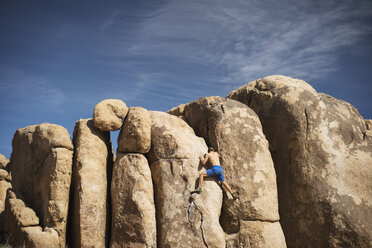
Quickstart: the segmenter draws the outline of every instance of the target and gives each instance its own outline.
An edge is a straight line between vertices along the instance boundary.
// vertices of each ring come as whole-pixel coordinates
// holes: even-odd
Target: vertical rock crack
[[[192,199],[188,209],[188,220],[193,230],[195,230],[191,220],[190,219],[190,212],[192,205],[194,205],[196,209],[199,213],[201,218],[201,222],[200,227],[201,232],[204,245],[208,248],[208,245],[205,238],[204,234],[203,225],[204,221],[203,214],[199,209],[197,205],[194,200],[195,199]]]

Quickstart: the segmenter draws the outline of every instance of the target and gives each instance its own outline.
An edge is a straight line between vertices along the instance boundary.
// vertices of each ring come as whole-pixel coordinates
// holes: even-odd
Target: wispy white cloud
[[[0,96],[2,108],[18,108],[47,106],[54,108],[58,108],[64,104],[66,100],[66,96],[64,92],[45,78],[41,76],[26,73],[21,69],[10,67],[0,63]]]
[[[366,0],[356,1],[348,0],[338,1],[279,1],[250,1],[236,0],[232,1],[212,0],[204,1],[173,1],[162,12],[150,18],[143,18],[136,34],[136,42],[130,45],[126,44],[125,48],[117,51],[138,56],[177,58],[186,62],[209,66],[218,73],[211,73],[211,77],[217,76],[210,81],[217,81],[236,84],[270,74],[282,74],[309,79],[321,78],[332,72],[339,70],[337,62],[338,56],[345,47],[354,46],[367,35],[372,33],[372,28],[365,23],[365,19],[372,17],[372,3]],[[219,75],[218,71],[224,71],[223,75]],[[120,24],[115,26],[120,29]]]
[[[117,10],[116,10],[112,12],[107,19],[104,20],[100,27],[101,34],[104,34],[116,21],[121,12]]]

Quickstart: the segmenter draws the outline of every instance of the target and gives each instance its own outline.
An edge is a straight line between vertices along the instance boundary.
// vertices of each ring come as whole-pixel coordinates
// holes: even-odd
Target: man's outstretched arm
[[[207,154],[205,155],[203,156],[205,157],[201,156],[199,157],[203,166],[207,163],[208,159],[208,154]]]

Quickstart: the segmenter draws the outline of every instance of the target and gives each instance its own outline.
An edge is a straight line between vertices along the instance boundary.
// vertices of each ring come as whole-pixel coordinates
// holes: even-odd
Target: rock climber
[[[215,152],[213,147],[209,147],[208,149],[208,153],[203,156],[199,157],[203,166],[209,161],[211,165],[212,165],[210,169],[207,170],[200,173],[199,178],[198,188],[191,192],[191,194],[194,193],[201,193],[203,181],[205,177],[214,177],[222,184],[222,188],[227,189],[232,196],[234,200],[237,198],[233,193],[230,187],[225,181],[225,180],[222,167],[220,165],[220,159],[221,155],[217,152]]]

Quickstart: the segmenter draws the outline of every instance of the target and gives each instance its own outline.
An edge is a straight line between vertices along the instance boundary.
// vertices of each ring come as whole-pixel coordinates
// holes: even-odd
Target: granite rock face
[[[60,126],[47,123],[31,126],[16,130],[13,140],[13,151],[11,157],[11,166],[12,188],[23,201],[35,211],[40,220],[40,225],[46,227],[53,228],[58,234],[61,248],[65,246],[67,219],[71,178],[73,150],[72,142],[66,129]]]
[[[74,139],[75,153],[74,157],[72,187],[73,188],[72,217],[72,223],[71,234],[73,247],[105,247],[109,242],[107,233],[109,232],[110,225],[107,210],[109,207],[109,198],[110,194],[108,190],[110,183],[113,156],[111,148],[110,132],[102,132],[94,126],[93,120],[89,119],[79,119],[76,123],[74,130]]]
[[[126,115],[128,111],[127,105],[122,101],[118,99],[107,99],[100,102],[95,106],[93,115],[93,119],[95,127],[102,131],[114,131],[119,129],[122,125],[123,119]]]
[[[194,132],[185,122],[178,118],[169,114],[161,112],[151,111],[150,113],[152,121],[151,134],[152,145],[148,156],[150,163],[151,171],[154,184],[155,194],[156,217],[158,226],[157,233],[158,247],[225,247],[225,235],[219,223],[219,219],[222,203],[222,192],[217,183],[212,180],[206,181],[203,188],[203,192],[199,195],[190,195],[190,192],[194,189],[199,173],[203,169],[198,158],[208,150],[203,139],[196,136]]]
[[[112,204],[112,226],[110,247],[141,247],[156,248],[156,224],[154,198],[153,186],[150,168],[146,158],[142,155],[133,153],[129,154],[119,153],[114,165],[111,188]]]
[[[219,97],[205,97],[182,106],[180,110],[172,109],[170,113],[175,113],[183,118],[195,131],[196,135],[203,137],[209,146],[214,147],[221,156],[221,162],[224,169],[225,179],[238,196],[238,200],[234,201],[225,196],[220,220],[225,232],[229,235],[227,243],[230,248],[239,244],[240,247],[272,247],[268,244],[278,241],[275,247],[286,247],[283,233],[279,223],[278,204],[276,186],[276,177],[272,159],[268,147],[268,143],[264,135],[257,115],[249,108],[240,102]],[[256,228],[257,234],[245,229],[253,225],[248,223],[259,221],[265,224],[266,229],[272,230],[272,235],[265,235],[261,232],[265,229]],[[261,238],[252,244],[250,237],[255,235]]]
[[[252,82],[230,93],[228,97],[240,101],[253,109],[260,118],[264,132],[270,144],[270,150],[273,158],[278,179],[278,188],[281,222],[286,238],[288,247],[371,247],[372,243],[372,197],[371,193],[372,183],[372,138],[368,121],[364,120],[355,108],[349,104],[324,94],[318,93],[304,81],[282,76],[270,76]]]
[[[118,138],[118,152],[137,153],[146,153],[150,150],[151,144],[151,120],[149,112],[145,109],[140,107],[131,107],[126,117]]]

